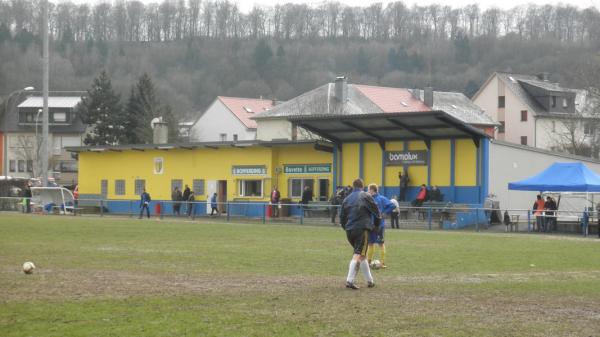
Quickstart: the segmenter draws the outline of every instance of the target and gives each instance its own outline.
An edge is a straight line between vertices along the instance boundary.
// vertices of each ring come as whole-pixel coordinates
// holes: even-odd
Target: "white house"
[[[255,121],[251,119],[254,115],[270,109],[274,105],[272,100],[218,96],[215,100],[195,122],[191,128],[190,135],[190,141],[206,142],[217,141],[231,141],[252,140],[256,139],[256,131],[257,125]]]
[[[496,130],[495,137],[500,140],[549,150],[589,155],[594,151],[596,136],[595,126],[598,122],[598,117],[594,110],[594,100],[589,97],[588,91],[563,87],[556,83],[549,82],[547,74],[528,75],[494,72],[487,80],[471,100],[480,107],[492,118],[502,125]]]
[[[40,153],[39,147],[41,143],[43,98],[37,94],[27,98],[18,105],[14,111],[10,111],[5,114],[3,122],[4,140],[3,144],[4,162],[4,171],[8,176],[30,178],[39,176],[41,164],[39,161]],[[49,168],[58,184],[76,184],[78,169],[77,161],[63,148],[73,146],[81,146],[86,130],[86,126],[78,115],[75,108],[81,100],[82,92],[73,92],[66,96],[57,96],[52,93],[48,99],[49,117]]]

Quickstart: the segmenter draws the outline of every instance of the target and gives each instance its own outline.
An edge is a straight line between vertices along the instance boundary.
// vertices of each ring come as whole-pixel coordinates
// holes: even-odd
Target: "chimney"
[[[157,118],[153,119],[152,124],[151,123],[153,130],[153,144],[164,144],[168,143],[168,123],[167,123],[163,121],[161,116],[161,118]]]
[[[425,87],[424,90],[424,94],[423,101],[425,105],[431,108],[433,107],[433,100],[434,102],[433,93],[433,88],[431,87]]]
[[[544,81],[548,81],[549,79],[549,73],[547,72],[542,72],[536,75],[538,79]]]
[[[345,102],[347,99],[347,81],[345,76],[338,76],[335,80],[335,97],[338,102]]]

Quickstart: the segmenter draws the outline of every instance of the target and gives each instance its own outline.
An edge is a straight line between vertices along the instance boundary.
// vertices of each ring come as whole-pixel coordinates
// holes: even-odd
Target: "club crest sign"
[[[164,172],[164,161],[163,157],[155,157],[154,160],[154,174],[163,174]]]
[[[385,166],[417,165],[428,165],[428,158],[427,151],[385,151]]]

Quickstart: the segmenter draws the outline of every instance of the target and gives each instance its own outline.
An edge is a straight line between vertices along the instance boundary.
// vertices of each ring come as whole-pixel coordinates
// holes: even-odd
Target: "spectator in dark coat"
[[[195,216],[195,203],[194,205],[195,200],[195,196],[193,191],[190,191],[187,201],[188,205],[187,212],[188,217],[191,217],[193,213]]]
[[[270,199],[271,207],[271,214],[274,218],[279,216],[279,204],[281,196],[280,192],[278,191],[277,187],[273,187],[273,191],[272,191]]]
[[[189,213],[189,209],[191,206],[191,205],[188,201],[190,194],[191,191],[188,185],[186,184],[182,195],[182,199],[187,205],[186,207],[188,208],[187,212]]]
[[[144,189],[141,195],[140,196],[140,210],[139,219],[141,219],[143,214],[145,208],[147,215],[147,217],[150,218],[149,203],[150,205],[151,198],[148,192]]]
[[[409,178],[407,173],[406,171],[403,175],[400,171],[398,174],[399,179],[399,183],[400,193],[398,202],[399,201],[406,201],[406,192],[408,188]]]
[[[218,214],[219,216],[218,206],[217,195],[219,194],[215,193],[214,193],[210,200],[211,206],[211,217],[215,212],[217,216]]]
[[[553,198],[549,196],[547,196],[544,205],[544,209],[546,210],[545,215],[545,229],[547,232],[551,232],[555,226],[556,222],[556,217],[555,212],[557,209],[557,205]]]
[[[173,209],[173,211],[174,215],[180,215],[181,202],[182,198],[182,194],[178,187],[175,187],[175,188],[172,193]]]

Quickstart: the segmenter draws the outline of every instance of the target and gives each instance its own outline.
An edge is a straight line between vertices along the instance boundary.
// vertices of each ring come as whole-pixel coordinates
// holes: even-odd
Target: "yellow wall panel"
[[[436,140],[431,142],[431,160],[430,164],[431,168],[431,185],[444,186],[450,186],[450,178],[451,172],[450,168],[451,162],[451,142],[448,140]]]
[[[356,179],[359,175],[359,143],[349,143],[347,144],[343,144],[342,153],[341,151],[342,159],[342,169],[342,186],[350,185],[351,186],[354,179]]]
[[[403,166],[387,166],[385,169],[385,186],[399,186],[399,182],[398,175],[399,172],[403,172]],[[386,142],[386,151],[404,151],[404,142]]]
[[[329,187],[326,193],[329,197],[333,192],[333,154],[328,152],[318,151],[314,149],[313,145],[303,145],[301,146],[294,146],[278,147],[274,148],[274,159],[276,156],[275,166],[281,168],[281,173],[277,174],[273,177],[273,183],[277,182],[282,197],[289,197],[289,191],[288,180],[294,178],[306,178],[313,179],[315,183],[314,196],[316,201],[320,191],[318,179],[329,179]],[[284,165],[292,165],[295,164],[331,164],[331,173],[307,174],[284,174],[283,169]],[[292,199],[295,201],[298,199]]]
[[[366,184],[374,183],[381,186],[381,180],[382,152],[381,148],[378,143],[364,143],[363,162],[363,175],[364,175],[363,179]]]
[[[411,186],[418,186],[422,184],[427,184],[427,165],[408,165],[408,173],[410,181],[409,184]],[[421,141],[411,141],[408,146],[409,150],[427,150],[426,144]]]
[[[460,139],[456,140],[455,157],[455,186],[476,186],[477,155],[477,148],[471,139]]]

